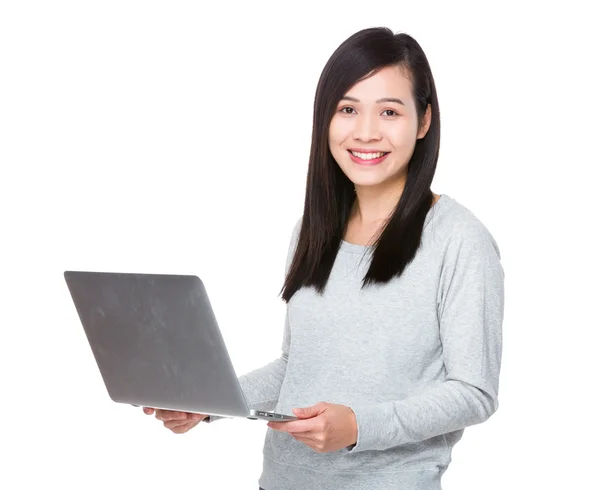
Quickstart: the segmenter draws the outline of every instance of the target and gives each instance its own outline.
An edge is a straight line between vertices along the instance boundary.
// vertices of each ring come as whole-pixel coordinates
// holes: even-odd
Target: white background
[[[598,385],[598,199],[596,195],[598,112],[598,39],[589,2],[407,2],[320,2],[316,5],[240,2],[72,1],[34,2],[22,0],[0,2],[0,134],[1,290],[0,391],[2,411],[0,488],[139,488],[258,489],[265,423],[229,419],[176,436],[134,407],[114,404],[108,397],[62,276],[65,269],[199,274],[205,280],[237,372],[241,374],[279,357],[285,305],[278,297],[290,233],[302,210],[316,82],[326,61],[338,45],[359,29],[382,25],[414,35],[427,54],[436,80],[442,116],[442,146],[433,191],[450,195],[473,211],[498,240],[506,275],[506,305],[500,410],[484,424],[468,428],[443,479],[444,489],[597,488],[598,409],[592,402]]]

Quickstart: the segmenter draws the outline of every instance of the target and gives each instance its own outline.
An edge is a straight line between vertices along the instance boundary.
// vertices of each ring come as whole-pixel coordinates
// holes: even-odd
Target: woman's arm
[[[457,237],[453,237],[446,250],[440,278],[441,298],[438,308],[438,314],[446,377],[444,381],[428,390],[402,400],[351,406],[356,415],[358,431],[357,445],[349,453],[367,450],[382,450],[398,445],[420,441],[483,422],[498,409],[498,391],[502,349],[502,327],[504,308],[504,273],[497,244],[487,230],[482,226],[470,226]]]

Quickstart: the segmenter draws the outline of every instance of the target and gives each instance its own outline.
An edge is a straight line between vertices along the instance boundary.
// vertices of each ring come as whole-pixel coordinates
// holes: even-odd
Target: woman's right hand
[[[163,425],[174,433],[179,434],[185,433],[194,427],[203,420],[209,416],[204,414],[181,412],[143,407],[144,413],[148,415],[155,413],[155,417],[159,420],[163,422]]]

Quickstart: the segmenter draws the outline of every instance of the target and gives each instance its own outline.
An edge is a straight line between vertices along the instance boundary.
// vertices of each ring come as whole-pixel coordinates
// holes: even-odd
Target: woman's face
[[[405,181],[408,163],[412,155],[417,139],[424,137],[429,127],[430,113],[428,106],[423,127],[419,132],[416,109],[411,92],[411,82],[403,74],[398,66],[384,68],[375,74],[355,84],[345,95],[339,103],[329,129],[329,146],[331,153],[343,172],[357,186],[384,186]]]

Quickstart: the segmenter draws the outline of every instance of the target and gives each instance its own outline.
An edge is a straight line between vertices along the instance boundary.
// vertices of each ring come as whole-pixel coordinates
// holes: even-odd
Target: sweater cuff
[[[354,405],[350,407],[355,413],[357,425],[357,441],[355,445],[344,448],[342,452],[346,454],[351,454],[363,451],[372,450],[382,450],[386,448],[385,444],[382,437],[385,432],[390,430],[391,420],[385,420],[385,411],[383,406],[374,404],[366,404],[364,405]]]

